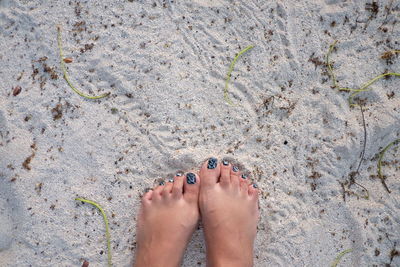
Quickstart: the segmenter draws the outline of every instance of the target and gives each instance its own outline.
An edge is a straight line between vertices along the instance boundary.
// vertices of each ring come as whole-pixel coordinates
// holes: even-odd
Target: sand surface
[[[400,266],[400,180],[399,149],[395,145],[385,153],[383,168],[390,195],[376,176],[379,151],[392,141],[400,137],[400,106],[399,77],[380,80],[371,86],[372,90],[358,95],[363,102],[367,136],[364,158],[357,175],[349,176],[357,170],[364,143],[364,131],[360,108],[349,108],[348,93],[333,88],[323,60],[333,40],[340,40],[331,56],[340,86],[357,88],[370,79],[385,72],[400,72],[400,58],[396,55],[386,60],[380,58],[383,52],[400,48],[400,1],[380,1],[375,5],[370,1],[309,0],[301,1],[171,1],[26,1],[0,0],[0,266],[80,266],[85,259],[93,266],[107,266],[107,254],[102,217],[94,207],[74,201],[74,197],[83,197],[100,203],[108,215],[111,229],[114,266],[130,266],[134,259],[135,241],[135,219],[143,190],[179,170],[195,170],[208,156],[227,157],[237,160],[259,185],[263,193],[260,199],[261,215],[255,249],[255,266],[329,266],[341,251],[352,249],[341,261],[340,266]],[[98,100],[87,100],[74,93],[63,78],[57,46],[57,24],[62,26],[64,54],[74,60],[67,66],[72,82],[81,90],[90,95],[112,92],[109,97]],[[205,247],[201,227],[196,232],[185,256],[183,266],[205,266]],[[229,106],[224,99],[224,84],[227,71],[236,53],[250,45],[255,47],[237,60],[228,94],[236,106]],[[14,97],[13,88],[21,86],[21,92]],[[368,189],[369,199],[362,198],[367,194],[359,185]]]

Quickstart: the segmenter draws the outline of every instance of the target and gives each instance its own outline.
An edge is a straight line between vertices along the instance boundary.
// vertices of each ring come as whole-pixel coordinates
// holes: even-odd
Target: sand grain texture
[[[260,201],[261,215],[255,249],[255,266],[329,266],[341,251],[354,249],[344,256],[339,266],[400,266],[400,257],[390,255],[400,249],[400,192],[399,147],[393,147],[385,155],[383,170],[392,193],[388,194],[376,177],[378,151],[400,136],[400,94],[398,87],[400,79],[393,77],[375,83],[371,91],[358,95],[366,102],[365,115],[368,134],[364,161],[355,179],[370,191],[369,201],[347,193],[345,202],[341,185],[357,167],[362,147],[363,129],[359,110],[349,108],[346,93],[333,89],[323,59],[333,40],[340,40],[331,56],[340,86],[355,87],[384,72],[400,72],[400,58],[380,59],[382,52],[400,48],[400,5],[398,1],[379,1],[377,8],[368,1],[311,0],[292,1],[26,1],[0,0],[0,266],[81,266],[85,259],[93,266],[107,266],[107,255],[103,221],[99,212],[89,205],[78,206],[74,199],[80,197],[95,201],[103,207],[109,217],[112,242],[114,266],[131,266],[135,247],[135,219],[139,205],[139,195],[159,178],[165,178],[179,170],[194,170],[210,155],[234,158],[250,172],[263,192]],[[73,92],[62,77],[57,46],[57,24],[62,25],[64,55],[74,61],[66,65],[73,84],[87,94],[96,95],[111,92],[109,97],[99,100],[87,100]],[[195,233],[184,259],[184,266],[205,266],[205,247],[201,229]],[[240,57],[232,74],[228,95],[237,106],[229,106],[224,99],[224,79],[235,54],[249,45],[255,47]],[[360,195],[362,189],[353,184],[348,190]],[[22,90],[14,96],[13,91],[19,85]]]

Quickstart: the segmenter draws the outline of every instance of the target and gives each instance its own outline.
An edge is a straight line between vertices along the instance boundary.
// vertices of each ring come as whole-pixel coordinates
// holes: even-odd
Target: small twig
[[[354,194],[358,197],[365,198],[363,199],[369,200],[369,191],[364,186],[360,184],[355,181],[353,181],[353,183],[362,188],[366,191],[366,196],[359,195],[355,193]]]
[[[365,119],[363,110],[362,105],[358,105],[360,106],[360,110],[361,112],[363,125],[364,133],[363,147],[362,152],[360,156],[360,161],[358,166],[356,172],[359,173],[359,170],[362,163],[363,162],[366,148],[367,137],[367,133]]]
[[[234,66],[236,62],[241,55],[254,47],[254,45],[251,45],[242,50],[236,55],[234,59],[230,65],[226,78],[225,83],[224,94],[224,98],[227,103],[233,106],[234,106],[234,104],[230,98],[229,99],[228,88],[231,77],[231,74],[234,68]]]
[[[385,181],[385,177],[382,173],[382,160],[385,153],[391,146],[396,145],[400,143],[400,139],[397,139],[387,145],[380,153],[377,166],[378,172],[378,177],[380,178],[383,185],[388,192],[391,193],[391,192],[388,187]]]
[[[364,157],[366,148],[367,136],[367,132],[365,118],[363,110],[362,105],[360,105],[359,104],[362,117],[363,126],[364,132],[363,146],[362,151],[360,155],[360,160],[357,168],[355,172],[353,172],[349,175],[350,177],[349,182],[349,189],[351,185],[354,184],[364,189],[366,193],[366,196],[358,195],[359,194],[353,192],[353,194],[357,196],[358,197],[365,198],[363,199],[369,200],[369,191],[364,186],[360,184],[355,181],[355,176],[360,174],[359,171],[362,163],[365,159]]]
[[[345,203],[346,199],[346,191],[344,183],[340,182],[339,182],[342,188],[342,194],[343,200]]]
[[[103,217],[105,223],[106,233],[107,246],[108,252],[107,251],[108,257],[108,266],[111,267],[112,265],[111,245],[110,238],[109,225],[107,217],[104,211],[100,205],[93,201],[81,198],[75,198],[76,201],[81,201],[92,205],[96,207],[101,213]]]
[[[73,91],[79,95],[88,99],[98,99],[106,97],[110,95],[110,92],[97,96],[91,96],[87,95],[80,91],[71,84],[73,83],[70,82],[66,67],[65,66],[64,58],[63,53],[62,45],[61,26],[58,25],[57,28],[58,36],[57,40],[58,40],[59,53],[60,57],[60,62],[61,68],[63,72],[63,76],[69,86]]]
[[[352,94],[349,98],[349,102],[350,106],[360,106],[360,111],[361,111],[364,134],[363,145],[362,151],[360,155],[360,160],[357,168],[355,172],[353,172],[348,176],[350,176],[349,183],[349,189],[352,184],[355,184],[360,187],[364,189],[366,193],[366,196],[361,196],[354,192],[352,193],[358,197],[363,198],[367,200],[369,199],[369,192],[364,186],[360,184],[355,181],[355,175],[358,175],[361,165],[365,158],[364,157],[366,148],[367,136],[367,132],[365,118],[362,106],[361,104],[359,105],[352,103],[352,100],[355,95],[362,91],[357,92]],[[338,89],[340,91],[353,91],[356,89],[346,88],[341,88],[338,83],[335,76],[332,64],[330,61],[330,55],[334,49],[336,44],[339,41],[335,40],[333,44],[331,44],[328,51],[326,55],[326,64],[330,75],[333,82],[333,87]],[[380,78],[376,77],[361,87],[363,90]],[[344,184],[341,184],[343,189],[343,197],[345,201],[345,194],[346,192]]]

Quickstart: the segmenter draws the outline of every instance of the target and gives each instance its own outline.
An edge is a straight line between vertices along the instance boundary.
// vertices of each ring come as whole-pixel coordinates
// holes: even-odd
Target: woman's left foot
[[[180,266],[185,249],[198,223],[199,217],[199,212],[198,201],[200,182],[199,177],[193,173],[187,173],[185,176],[177,174],[176,176],[165,183],[161,183],[158,187],[146,193],[142,198],[142,202],[137,224],[136,239],[137,243],[137,247],[135,263],[135,267],[157,267]]]

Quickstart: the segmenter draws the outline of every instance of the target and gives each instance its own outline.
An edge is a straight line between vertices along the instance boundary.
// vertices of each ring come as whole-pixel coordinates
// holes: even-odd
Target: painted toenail
[[[247,175],[243,174],[241,175],[242,179],[247,179]]]
[[[238,172],[239,170],[240,169],[236,166],[233,166],[232,169],[234,172]]]
[[[196,175],[193,173],[187,173],[186,176],[188,185],[189,184],[195,184],[196,182]]]
[[[175,181],[173,180],[175,179],[171,178],[167,180],[169,181],[167,182],[173,183]]]
[[[208,162],[207,168],[209,169],[213,169],[217,167],[217,163],[218,161],[217,159],[212,157],[212,158],[209,159]]]
[[[182,173],[178,172],[177,174],[176,172],[176,176],[180,177],[181,175],[182,177]]]
[[[153,188],[145,188],[145,193],[146,193],[153,190]]]
[[[165,182],[164,181],[160,181],[159,184],[161,186],[165,185]]]
[[[224,166],[225,166],[229,165],[229,161],[225,160],[222,161],[224,162],[222,162]]]
[[[257,184],[253,184],[253,188],[256,188],[257,190],[258,186]]]

